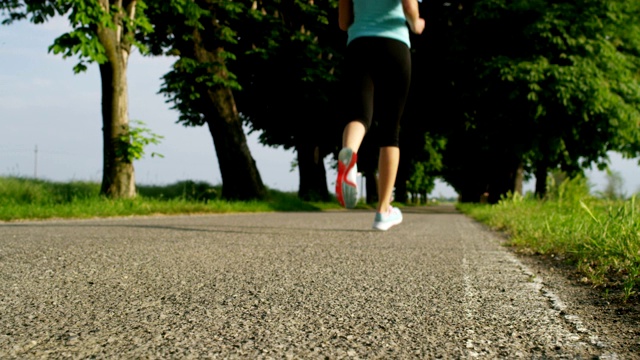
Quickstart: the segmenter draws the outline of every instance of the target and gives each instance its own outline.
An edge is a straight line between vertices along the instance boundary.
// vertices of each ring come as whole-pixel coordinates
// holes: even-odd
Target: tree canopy
[[[234,73],[230,70],[230,66],[241,51],[237,49],[239,44],[238,23],[248,15],[252,16],[257,12],[248,8],[246,2],[173,0],[174,1],[150,3],[149,15],[154,27],[154,32],[142,37],[141,41],[148,44],[153,54],[175,55],[177,59],[172,68],[163,78],[163,85],[160,90],[179,112],[178,122],[188,126],[207,125],[211,134],[218,159],[222,181],[222,196],[227,199],[246,200],[263,198],[267,193],[257,167],[248,147],[236,101],[236,93],[241,88]]]
[[[520,191],[523,179],[536,177],[536,192],[543,197],[549,173],[558,169],[574,176],[593,166],[606,168],[611,150],[630,158],[640,156],[640,3],[634,0],[514,0],[463,0],[452,2],[424,2],[419,5],[428,27],[421,36],[412,35],[413,80],[401,133],[402,161],[396,189],[403,193],[429,193],[437,176],[452,185],[464,201],[478,201],[486,192],[493,203],[509,192]],[[100,64],[104,90],[126,67],[126,57],[132,45],[156,55],[175,55],[177,60],[160,90],[180,113],[178,122],[188,126],[208,125],[221,163],[223,181],[234,198],[263,196],[262,184],[245,142],[242,125],[259,132],[263,144],[297,150],[302,197],[327,197],[323,158],[339,149],[342,124],[339,115],[341,67],[347,36],[338,29],[336,0],[240,0],[174,0],[162,2],[126,1],[32,1],[2,0],[0,9],[4,23],[25,19],[38,23],[56,15],[67,15],[74,30],[57,38],[50,51],[80,59],[74,71],[82,71],[91,61]],[[362,170],[374,174],[373,151],[363,142]],[[111,122],[106,139],[127,133],[128,121]],[[115,108],[122,120],[122,98],[103,109],[103,117],[111,119]],[[245,175],[224,179],[234,164],[241,164]],[[125,64],[109,71],[105,64]]]
[[[631,157],[638,156],[639,135],[638,36],[638,3],[633,1],[504,1],[479,0],[453,3],[443,9],[433,8],[442,4],[432,4],[428,11],[433,11],[429,40],[433,42],[424,47],[434,56],[443,59],[438,63],[440,75],[430,78],[438,88],[430,90],[435,94],[433,105],[437,119],[448,119],[447,124],[438,130],[448,138],[443,160],[443,177],[467,200],[476,201],[483,192],[490,192],[492,202],[513,189],[521,171],[525,175],[540,174],[545,181],[549,170],[558,168],[576,175],[592,165],[606,167],[608,151],[619,151]]]
[[[97,63],[100,69],[102,85],[103,148],[103,176],[101,193],[110,197],[132,197],[136,195],[134,170],[132,161],[140,143],[132,145],[131,141],[137,139],[130,130],[128,113],[127,68],[129,56],[134,45],[144,52],[145,48],[135,38],[135,34],[149,32],[151,27],[145,14],[145,2],[141,0],[113,1],[100,0],[1,0],[0,5],[0,14],[3,18],[2,22],[6,25],[18,20],[26,19],[37,24],[43,23],[53,16],[66,16],[72,30],[57,37],[49,48],[51,52],[67,57],[77,57],[78,62],[74,67],[74,72],[78,73],[86,70],[88,64]]]

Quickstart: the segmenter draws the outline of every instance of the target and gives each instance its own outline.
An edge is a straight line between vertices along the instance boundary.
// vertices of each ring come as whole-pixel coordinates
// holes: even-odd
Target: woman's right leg
[[[348,123],[345,127],[343,133],[343,138],[342,143],[343,147],[347,147],[352,149],[356,154],[364,138],[366,132],[366,128],[362,122],[354,120]]]
[[[357,154],[366,133],[371,124],[373,108],[373,83],[369,73],[367,64],[369,60],[370,48],[366,39],[356,39],[347,47],[346,64],[345,95],[343,99],[345,103],[344,113],[348,122],[343,129],[342,148],[338,155],[338,174],[336,182],[336,193],[339,203],[346,208],[352,208],[356,206],[360,194],[357,183]]]
[[[338,200],[341,205],[347,208],[354,208],[357,204],[360,195],[357,183],[357,152],[360,146],[366,132],[366,127],[361,121],[351,121],[345,127],[343,131],[343,146],[338,155],[338,173],[336,181],[336,195]]]

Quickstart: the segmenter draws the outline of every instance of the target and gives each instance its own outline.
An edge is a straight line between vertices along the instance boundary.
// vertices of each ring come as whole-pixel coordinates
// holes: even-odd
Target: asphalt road
[[[8,223],[0,224],[0,359],[60,358],[159,359],[175,358],[250,359],[328,359],[351,358],[410,359],[499,359],[625,359],[610,346],[606,335],[585,327],[579,316],[567,313],[561,295],[546,289],[542,279],[502,245],[503,239],[449,207],[406,210],[404,222],[385,233],[370,230],[374,213],[363,211],[178,216]]]

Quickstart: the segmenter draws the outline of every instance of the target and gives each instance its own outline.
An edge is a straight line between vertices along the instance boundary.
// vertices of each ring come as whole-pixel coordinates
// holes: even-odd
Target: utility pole
[[[37,179],[37,160],[38,148],[36,144],[34,154],[35,161],[34,159],[34,179]]]

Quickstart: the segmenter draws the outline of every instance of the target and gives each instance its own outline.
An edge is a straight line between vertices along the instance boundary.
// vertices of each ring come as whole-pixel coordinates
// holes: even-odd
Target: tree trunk
[[[401,203],[407,203],[409,200],[408,195],[407,184],[407,180],[409,176],[409,170],[411,166],[410,160],[408,156],[400,156],[400,160],[394,185],[395,187],[394,197],[394,201]],[[411,195],[417,195],[416,193]]]
[[[516,170],[514,178],[514,193],[516,193],[520,195],[523,195],[523,191],[524,171],[524,166],[522,162],[520,162]]]
[[[523,167],[522,160],[514,156],[501,156],[495,158],[493,162],[489,165],[487,174],[488,184],[488,202],[491,204],[496,204],[505,196],[509,193],[522,193]]]
[[[489,186],[481,180],[474,182],[462,183],[455,189],[459,192],[459,197],[458,201],[462,203],[470,203],[487,202],[489,194],[488,190]]]
[[[250,152],[235,103],[231,89],[223,87],[216,87],[208,91],[210,104],[209,109],[205,114],[205,118],[211,133],[219,164],[222,180],[222,197],[229,200],[246,200],[263,199],[266,195],[266,189],[263,183],[255,162]]]
[[[407,203],[408,201],[408,194],[406,182],[406,178],[404,176],[400,175],[400,176],[396,178],[394,194],[394,201],[401,203]]]
[[[376,172],[376,169],[367,170],[362,172],[365,179],[366,195],[366,204],[376,204],[378,201],[378,180]]]
[[[267,193],[255,162],[248,146],[232,90],[223,84],[209,86],[205,82],[199,84],[198,93],[202,94],[199,107],[209,128],[213,141],[219,164],[222,181],[222,198],[229,200],[249,200],[264,199]],[[199,30],[195,29],[190,43],[185,46],[185,56],[191,56],[198,62],[202,64],[219,64],[208,69],[222,79],[228,79],[228,74],[224,65],[224,58],[219,55],[223,48],[211,48],[211,44],[204,40]]]
[[[118,68],[118,64],[107,63],[100,65],[102,87],[103,146],[103,175],[101,189],[101,193],[111,198],[130,198],[135,197],[136,193],[134,169],[132,161],[126,156],[128,143],[122,141],[121,137],[126,136],[129,130],[129,122],[127,108],[127,99],[125,67]]]
[[[545,161],[536,164],[535,176],[536,178],[535,190],[535,194],[537,198],[542,199],[546,196],[547,189],[547,185],[548,169]]]
[[[136,196],[135,177],[132,160],[127,156],[129,141],[128,137],[129,127],[128,103],[127,68],[131,45],[122,38],[122,26],[111,28],[101,26],[97,30],[99,40],[104,47],[108,61],[99,66],[100,70],[102,87],[103,146],[103,176],[101,188],[101,194],[113,198],[131,198]],[[129,10],[135,12],[135,5]]]
[[[319,146],[307,141],[304,141],[296,147],[300,182],[299,186],[298,197],[303,200],[308,201],[329,201],[330,199],[326,178],[326,170],[324,164],[323,159],[320,155],[320,150]]]

